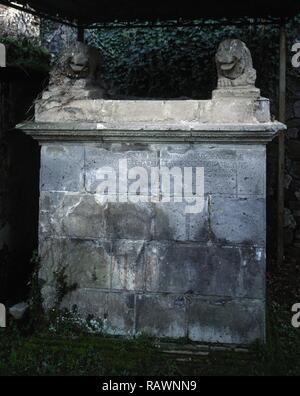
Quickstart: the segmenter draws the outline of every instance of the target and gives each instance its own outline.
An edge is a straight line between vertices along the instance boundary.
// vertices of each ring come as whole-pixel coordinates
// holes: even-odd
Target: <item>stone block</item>
[[[79,145],[70,145],[50,144],[42,147],[41,154],[41,191],[62,191],[79,192],[83,190],[84,184],[84,147]]]
[[[10,307],[9,312],[12,317],[16,320],[22,320],[25,315],[29,307],[29,304],[25,302],[20,302],[22,303],[15,304],[14,306]]]
[[[116,335],[130,336],[134,335],[135,299],[135,295],[130,293],[109,293],[108,298],[108,302],[105,332],[109,334]]]
[[[203,342],[223,343],[228,344],[249,344],[258,340],[264,343],[265,339],[265,302],[261,300],[231,300],[220,298],[211,298],[207,299],[203,298],[191,297],[188,307],[188,336],[192,341]]]
[[[203,210],[198,213],[187,213],[191,205],[190,203],[184,202],[159,203],[155,205],[155,216],[154,239],[164,241],[162,240],[179,241],[204,241],[208,240],[208,202],[207,197],[203,197],[204,205]],[[200,203],[200,197],[197,197],[197,202]]]
[[[186,317],[185,298],[182,296],[161,294],[163,295],[157,295],[153,294],[151,295],[137,295],[136,306],[136,333],[157,337],[181,338],[186,336]]]
[[[232,247],[210,246],[194,244],[183,244],[173,243],[151,242],[145,247],[145,266],[146,290],[153,292],[182,293],[184,294],[208,296],[221,296],[245,298],[252,298],[265,299],[265,263],[266,259],[264,249],[249,247]]]
[[[136,174],[137,170],[144,173],[148,176],[146,182],[141,185],[139,191],[140,195],[149,196],[151,181],[149,168],[158,166],[158,156],[157,152],[148,150],[146,146],[136,145],[120,145],[119,149],[115,148],[112,150],[103,146],[92,145],[86,147],[85,184],[87,192],[103,194],[103,189],[108,195],[119,194],[135,193],[137,185],[135,182],[139,179]],[[110,187],[104,188],[107,182],[103,183],[106,178],[111,182]],[[136,172],[132,169],[135,168]]]
[[[266,194],[266,151],[264,147],[258,146],[250,146],[237,150],[237,175],[238,195],[239,197],[250,196],[255,196],[265,198]]]
[[[183,120],[195,120],[198,114],[199,102],[191,100],[187,101],[161,101],[155,100],[148,101],[140,100],[138,101],[115,101],[114,114],[113,112],[114,120],[125,122],[163,122],[161,121],[170,122],[179,122]]]
[[[227,123],[246,123],[269,122],[270,118],[269,103],[261,100],[259,101],[255,101],[251,98],[234,97],[231,95],[230,97],[216,98],[211,102],[211,106],[210,119],[212,122]]]
[[[152,239],[154,218],[155,214],[153,204],[147,203],[141,203],[137,204],[129,203],[109,203],[108,210],[109,233],[114,239],[146,240]]]
[[[96,195],[88,194],[50,193],[45,192],[41,194],[40,203],[40,232],[45,236],[52,236],[85,239],[122,239],[145,240],[152,239],[155,213],[154,208],[154,204],[141,202],[136,204],[128,202],[111,202],[117,197],[105,197]]]
[[[128,293],[109,293],[93,288],[81,288],[67,295],[61,304],[62,308],[66,308],[72,311],[75,307],[77,314],[82,320],[83,325],[85,324],[85,320],[92,317],[98,321],[97,330],[106,334],[128,336],[132,336],[134,333],[135,295]]]
[[[96,318],[103,323],[102,329],[105,330],[106,320],[107,320],[108,302],[108,293],[101,291],[97,289],[90,289],[80,288],[70,293],[64,297],[61,307],[73,311],[75,310],[79,316],[83,319],[87,319],[88,317],[92,317]]]
[[[265,200],[261,198],[241,198],[213,197],[211,201],[210,212],[211,216],[210,221],[211,232],[215,242],[224,244],[225,245],[252,245],[264,247],[266,242],[266,217]]]
[[[237,184],[236,153],[235,149],[225,145],[214,146],[202,145],[189,146],[188,150],[184,152],[180,149],[169,145],[162,149],[160,155],[160,167],[166,167],[170,169],[177,167],[182,170],[186,167],[199,168],[204,168],[204,194],[221,194],[234,195],[236,194]],[[162,184],[162,188],[164,191],[164,187]]]
[[[144,249],[145,243],[138,241],[121,240],[113,242],[112,257],[112,289],[121,290],[142,290],[144,287]]]
[[[83,194],[57,193],[52,193],[42,192],[40,199],[40,232],[45,235],[53,236],[85,239],[98,238],[106,238],[108,234],[108,203],[102,203],[93,195]]]
[[[58,239],[45,239],[40,241],[41,270],[39,275],[42,281],[46,283],[48,286],[55,287],[59,286],[56,273],[63,273],[66,277],[66,281],[69,286],[76,284],[78,288],[87,288],[92,287],[104,289],[110,289],[111,259],[111,248],[110,243],[97,241]]]

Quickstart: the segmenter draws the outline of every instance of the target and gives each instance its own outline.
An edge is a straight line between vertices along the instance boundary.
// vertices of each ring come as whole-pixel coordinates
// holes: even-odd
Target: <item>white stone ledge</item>
[[[187,142],[216,143],[265,144],[272,140],[279,132],[285,130],[286,126],[280,122],[257,123],[230,123],[222,124],[212,123],[186,122],[167,124],[169,123],[142,124],[144,123],[108,123],[86,122],[47,122],[45,123],[28,122],[17,125],[16,128],[24,132],[40,142],[59,142],[63,141],[70,142],[139,142],[148,143],[159,142],[166,143]]]

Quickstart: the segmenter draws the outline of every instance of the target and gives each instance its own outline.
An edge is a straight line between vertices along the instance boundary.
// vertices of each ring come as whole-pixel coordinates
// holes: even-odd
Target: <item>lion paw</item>
[[[232,83],[230,79],[224,78],[220,78],[218,82],[218,87],[220,88],[224,88],[232,86]]]

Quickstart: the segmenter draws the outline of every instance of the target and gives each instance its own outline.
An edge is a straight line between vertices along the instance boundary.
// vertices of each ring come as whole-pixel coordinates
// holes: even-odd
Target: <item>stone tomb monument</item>
[[[271,121],[268,100],[260,97],[260,92],[255,86],[256,75],[250,53],[245,44],[238,40],[225,40],[217,51],[218,88],[213,92],[213,100],[106,100],[107,89],[101,81],[101,56],[97,51],[79,43],[64,54],[51,76],[50,86],[36,103],[35,121],[22,124],[18,127],[41,143],[39,250],[41,261],[40,277],[45,308],[49,309],[55,305],[75,310],[83,318],[93,315],[98,320],[104,333],[129,336],[146,334],[157,337],[186,338],[194,341],[245,344],[265,339],[266,204],[266,146],[285,125]],[[67,283],[65,295],[59,299],[57,274],[61,274]]]

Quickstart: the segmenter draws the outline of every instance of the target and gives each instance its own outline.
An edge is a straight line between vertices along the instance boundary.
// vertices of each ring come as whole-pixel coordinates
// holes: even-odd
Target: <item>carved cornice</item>
[[[255,124],[207,124],[199,123],[177,124],[167,124],[163,123],[140,125],[142,124],[129,123],[113,125],[114,124],[69,122],[63,123],[43,123],[27,122],[19,124],[16,128],[22,131],[42,144],[45,143],[68,142],[77,143],[81,142],[86,143],[96,142],[111,143],[115,142],[144,143],[188,143],[255,144],[266,144],[272,140],[281,131],[286,129],[285,125],[278,122]]]

